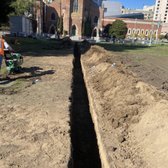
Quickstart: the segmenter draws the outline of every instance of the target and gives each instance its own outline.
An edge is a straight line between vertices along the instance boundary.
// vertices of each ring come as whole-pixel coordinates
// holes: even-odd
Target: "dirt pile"
[[[94,45],[82,58],[82,63],[88,90],[91,94],[90,98],[93,103],[94,113],[92,113],[93,118],[97,118],[97,122],[99,135],[99,145],[102,145],[105,155],[105,159],[108,163],[109,167],[125,168],[152,167],[150,168],[165,167],[168,163],[168,135],[167,131],[168,125],[167,118],[168,120],[168,96],[164,93],[159,91],[154,87],[141,81],[128,67],[125,63],[124,58],[116,56],[114,53],[110,53]]]

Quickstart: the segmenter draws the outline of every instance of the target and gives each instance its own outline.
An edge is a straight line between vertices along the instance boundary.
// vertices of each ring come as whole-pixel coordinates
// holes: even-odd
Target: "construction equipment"
[[[23,56],[19,53],[15,53],[10,51],[6,49],[5,50],[5,61],[7,68],[9,74],[21,72],[21,66],[23,62]]]

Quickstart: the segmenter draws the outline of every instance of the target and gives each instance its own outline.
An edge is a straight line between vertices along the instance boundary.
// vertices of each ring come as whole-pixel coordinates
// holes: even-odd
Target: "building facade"
[[[166,0],[156,0],[155,8],[154,17],[153,19],[156,21],[160,21],[164,23],[168,23],[168,1]]]
[[[63,25],[63,32],[68,35],[73,36],[81,37],[82,36],[88,31],[86,27],[90,27],[92,29],[97,26],[98,22],[100,18],[101,9],[99,5],[100,3],[101,5],[101,0],[51,0],[47,2],[44,2],[40,0],[37,1],[39,7],[37,13],[37,27],[38,33],[42,33],[43,32],[51,34],[55,34],[56,31],[60,31],[57,29],[57,25],[60,17],[61,19],[62,17]]]
[[[144,20],[153,20],[155,6],[144,6],[144,8],[142,9],[134,9],[122,8],[122,14],[127,14],[136,13],[140,13],[144,14]]]
[[[138,38],[149,39],[152,34],[153,39],[158,39],[160,34],[161,34],[161,30],[162,26],[158,27],[158,23],[153,21],[149,21],[138,19],[122,18],[104,18],[102,21],[102,23],[104,27],[108,25],[108,24],[112,24],[115,20],[119,19],[124,21],[127,25],[128,30],[127,33],[127,37],[136,38]]]
[[[95,36],[95,29],[98,33],[98,29],[103,32],[103,28],[108,24],[112,24],[113,20],[120,19],[127,23],[128,31],[127,35],[130,36],[134,35],[140,37],[140,36],[146,38],[151,34],[157,39],[161,32],[162,25],[157,21],[140,19],[140,18],[137,19],[135,14],[131,14],[132,18],[116,18],[115,16],[111,17],[105,16],[105,7],[103,4],[101,7],[101,0],[49,0],[48,2],[40,0],[37,0],[37,4],[38,8],[36,17],[37,23],[37,33],[41,34],[42,33],[56,34],[58,30],[57,25],[59,18],[62,17],[63,21],[63,34],[80,38],[84,36]],[[146,10],[151,9],[153,12],[153,7],[146,7]]]

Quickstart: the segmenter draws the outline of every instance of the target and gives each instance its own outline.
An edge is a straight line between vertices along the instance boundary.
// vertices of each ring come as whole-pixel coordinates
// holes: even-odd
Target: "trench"
[[[95,134],[94,126],[90,112],[89,108],[89,104],[87,92],[83,76],[80,59],[80,52],[79,54],[78,51],[76,56],[74,56],[73,65],[73,69],[72,74],[73,76],[72,85],[71,104],[70,110],[71,126],[71,146],[72,144],[71,153],[71,159],[70,159],[68,167],[71,168],[101,168],[101,164],[98,146],[97,143],[96,132]]]

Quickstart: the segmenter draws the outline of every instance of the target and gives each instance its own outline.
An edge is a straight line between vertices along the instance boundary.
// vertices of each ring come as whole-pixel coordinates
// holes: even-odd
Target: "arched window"
[[[138,29],[137,32],[138,35],[140,35],[140,29]]]
[[[142,28],[141,32],[142,36],[144,34],[144,30]]]
[[[51,20],[56,20],[56,16],[55,13],[52,13],[51,16]]]
[[[131,29],[128,29],[128,33],[130,36],[131,32]]]
[[[73,12],[77,12],[78,10],[78,0],[73,0]]]

